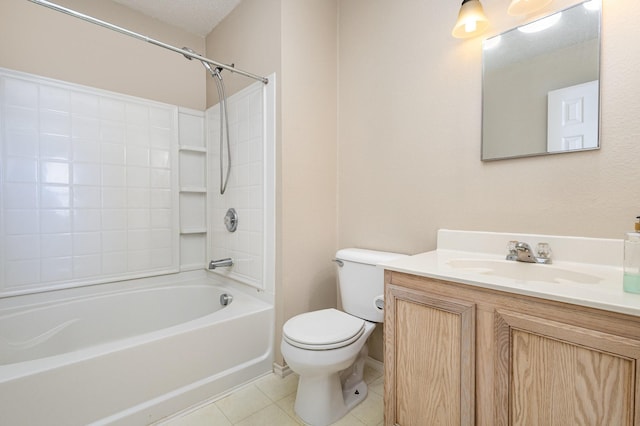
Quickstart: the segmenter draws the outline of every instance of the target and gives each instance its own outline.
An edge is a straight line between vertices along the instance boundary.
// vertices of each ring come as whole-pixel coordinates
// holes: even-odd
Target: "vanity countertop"
[[[438,236],[438,249],[433,251],[400,258],[379,264],[379,268],[431,278],[546,299],[601,309],[614,312],[640,316],[640,294],[624,293],[622,284],[623,272],[621,265],[609,263],[602,264],[570,261],[555,258],[552,265],[532,264],[505,260],[505,255],[494,253],[505,249],[463,251],[450,242],[465,241],[458,233],[463,231],[440,230]],[[505,234],[496,239],[505,242],[510,239],[539,240],[546,236]],[[566,243],[555,237],[543,238],[556,244],[560,249],[561,255]],[[495,269],[508,271],[504,274],[494,273],[488,268],[478,267],[486,264],[496,266]],[[617,240],[602,240],[607,244],[616,251],[619,244]],[[587,244],[599,243],[596,239],[588,239]],[[495,241],[496,233],[491,233]],[[479,235],[472,235],[473,239]]]

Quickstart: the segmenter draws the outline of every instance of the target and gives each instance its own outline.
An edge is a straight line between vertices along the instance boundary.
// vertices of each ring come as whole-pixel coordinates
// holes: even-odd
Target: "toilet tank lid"
[[[397,253],[372,250],[356,248],[345,248],[337,251],[336,258],[340,260],[373,265],[383,262],[389,261],[396,258],[405,256],[405,255]]]

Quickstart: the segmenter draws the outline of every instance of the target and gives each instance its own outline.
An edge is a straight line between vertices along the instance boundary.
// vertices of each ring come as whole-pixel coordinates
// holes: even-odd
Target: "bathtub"
[[[0,300],[0,425],[70,425],[101,424],[146,425],[170,414],[216,396],[272,370],[274,314],[272,305],[242,292],[211,284],[204,273],[196,278],[182,279],[177,282],[165,277],[143,280],[132,289],[131,283],[121,283]],[[232,294],[234,300],[226,306],[219,305],[222,293]]]

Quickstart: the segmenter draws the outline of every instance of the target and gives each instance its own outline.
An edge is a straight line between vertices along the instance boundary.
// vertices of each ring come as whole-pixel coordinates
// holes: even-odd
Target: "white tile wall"
[[[218,104],[206,111],[207,137],[209,156],[209,241],[208,254],[211,259],[230,257],[234,259],[234,266],[230,268],[220,268],[215,271],[261,289],[265,288],[263,273],[264,204],[264,156],[264,85],[258,82],[227,99],[231,142],[232,165],[228,186],[224,195],[220,195],[219,157],[220,153],[219,143],[220,109]],[[237,231],[233,233],[227,232],[223,219],[228,208],[235,208],[239,217]],[[226,150],[223,158],[226,165]]]
[[[166,105],[6,70],[0,70],[0,267],[0,295],[178,271],[178,266],[177,107]]]

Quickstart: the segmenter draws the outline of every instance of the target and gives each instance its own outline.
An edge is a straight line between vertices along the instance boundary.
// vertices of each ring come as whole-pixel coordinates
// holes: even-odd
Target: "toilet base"
[[[300,377],[294,408],[297,415],[306,423],[313,426],[326,426],[335,422],[344,416],[354,407],[366,398],[368,391],[367,384],[362,380],[348,389],[341,389],[340,375],[337,373],[329,376],[315,377]]]
[[[313,426],[324,426],[332,424],[344,416],[353,408],[365,399],[368,393],[368,388],[363,378],[364,364],[369,351],[365,343],[354,363],[347,369],[330,375],[320,376],[300,376],[294,408],[297,415],[306,423]]]
[[[351,388],[347,390],[343,390],[343,399],[348,412],[366,398],[368,393],[368,387],[364,380],[359,383],[355,385]]]

